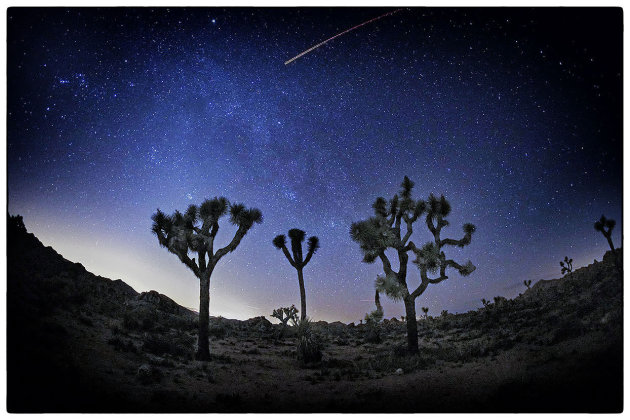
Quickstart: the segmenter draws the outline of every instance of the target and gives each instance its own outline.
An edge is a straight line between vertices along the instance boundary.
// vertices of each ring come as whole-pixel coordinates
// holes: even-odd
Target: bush
[[[111,345],[118,351],[137,353],[138,349],[136,347],[131,341],[123,340],[118,337],[113,337],[106,342]]]
[[[189,337],[170,335],[165,337],[157,334],[150,334],[152,335],[147,335],[142,346],[143,350],[152,354],[160,356],[167,354],[177,357],[181,357],[187,359],[192,357],[192,344]]]
[[[142,364],[139,368],[137,372],[137,376],[139,380],[143,385],[147,385],[153,383],[159,382],[163,376],[161,370],[153,366],[146,364]]]

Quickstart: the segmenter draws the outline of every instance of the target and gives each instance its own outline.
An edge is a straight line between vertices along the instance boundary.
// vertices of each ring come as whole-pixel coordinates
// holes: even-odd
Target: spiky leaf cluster
[[[288,230],[288,235],[291,241],[291,248],[292,256],[286,247],[286,239],[285,235],[277,235],[272,242],[276,248],[284,251],[286,256],[289,261],[296,269],[300,269],[307,265],[312,257],[320,247],[319,241],[318,237],[314,236],[309,237],[307,243],[307,254],[305,259],[303,255],[302,244],[305,241],[306,233],[302,230],[295,228]]]
[[[380,253],[391,247],[397,247],[398,239],[395,233],[384,217],[372,217],[363,221],[352,223],[350,232],[351,237],[355,242],[359,243],[361,248],[364,253],[364,262],[370,263],[374,262]]]
[[[377,292],[383,293],[387,296],[394,301],[399,301],[403,299],[407,292],[406,287],[399,282],[396,275],[391,274],[386,276],[378,275],[375,282],[375,288]]]
[[[307,317],[297,322],[297,358],[304,363],[320,362],[322,356],[322,342],[320,336],[314,332],[310,319]]]
[[[413,262],[417,265],[419,269],[423,270],[423,269],[430,273],[434,274],[438,272],[444,263],[445,259],[445,255],[434,242],[427,242],[423,247],[416,251],[416,258]]]
[[[382,321],[384,315],[382,310],[376,309],[371,312],[365,315],[365,323],[370,326],[376,325]]]
[[[616,224],[615,220],[611,219],[607,219],[603,214],[601,217],[594,225],[595,230],[600,231],[605,236],[610,235],[611,231],[612,231]]]
[[[433,194],[431,193],[428,200],[428,207],[427,211],[431,218],[436,219],[439,217],[446,217],[450,214],[451,208],[450,204],[442,194],[439,199]]]

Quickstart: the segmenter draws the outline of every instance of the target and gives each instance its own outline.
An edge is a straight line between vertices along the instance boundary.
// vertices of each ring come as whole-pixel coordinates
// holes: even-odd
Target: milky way
[[[427,289],[416,305],[430,307],[430,314],[464,311],[481,306],[481,298],[516,295],[524,290],[523,280],[560,277],[559,262],[567,254],[577,267],[599,260],[608,246],[592,225],[603,214],[619,222],[612,240],[620,245],[622,177],[622,9],[406,9],[336,39],[334,48],[318,48],[286,67],[285,60],[317,41],[392,10],[379,8],[236,9],[8,9],[8,212],[23,214],[27,228],[70,260],[82,262],[88,270],[110,278],[121,278],[139,291],[154,289],[191,308],[198,305],[198,283],[194,276],[152,236],[150,216],[158,207],[168,213],[219,195],[262,209],[265,221],[251,230],[236,251],[221,261],[211,279],[211,314],[240,318],[270,314],[273,308],[300,303],[296,273],[270,241],[294,226],[320,238],[321,248],[304,271],[310,315],[315,319],[357,321],[372,308],[373,284],[382,267],[362,263],[362,254],[349,235],[350,223],[371,216],[371,204],[377,196],[392,197],[406,174],[416,182],[415,197],[426,198],[431,192],[445,195],[452,204],[451,224],[443,234],[459,238],[463,222],[475,223],[477,231],[470,246],[452,251],[452,258],[473,261],[478,269],[466,279],[454,274],[448,280]],[[384,303],[386,318],[402,315],[402,303]],[[225,243],[233,232],[225,220],[218,242]],[[429,240],[427,229],[416,228],[415,243]],[[409,283],[418,281],[417,269],[410,268]]]

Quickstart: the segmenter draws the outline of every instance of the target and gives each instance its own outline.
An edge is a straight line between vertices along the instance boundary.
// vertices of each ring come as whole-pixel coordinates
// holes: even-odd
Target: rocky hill
[[[322,361],[305,367],[295,359],[296,338],[292,327],[281,337],[280,328],[261,316],[246,321],[212,318],[210,328],[212,361],[200,362],[193,360],[198,315],[155,291],[138,293],[121,280],[110,280],[87,272],[82,265],[68,261],[27,232],[20,218],[10,218],[8,226],[7,336],[8,408],[11,412],[465,412],[617,412],[622,410],[622,321],[623,313],[622,282],[613,260],[622,256],[607,252],[602,261],[576,270],[562,278],[538,282],[515,299],[496,298],[480,310],[419,319],[420,355],[405,354],[405,324],[395,319],[383,321],[376,329],[366,325],[318,322],[312,324],[324,348]]]

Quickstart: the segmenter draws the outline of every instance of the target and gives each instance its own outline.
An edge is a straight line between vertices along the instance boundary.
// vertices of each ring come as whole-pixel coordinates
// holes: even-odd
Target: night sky
[[[449,9],[407,8],[337,38],[286,66],[283,62],[325,39],[393,9],[371,8],[17,9],[8,9],[8,211],[23,215],[27,229],[67,258],[104,277],[123,280],[139,291],[154,289],[195,310],[199,301],[198,280],[176,257],[160,247],[151,230],[151,215],[158,207],[168,214],[217,195],[261,209],[265,222],[252,228],[236,251],[221,260],[211,279],[210,314],[242,319],[271,313],[274,308],[300,303],[296,272],[272,243],[273,237],[296,227],[320,238],[321,248],[304,271],[309,315],[316,320],[356,322],[373,308],[374,281],[382,266],[363,263],[360,247],[349,238],[350,223],[372,216],[371,204],[377,196],[392,197],[406,174],[416,183],[414,198],[427,198],[429,193],[444,194],[453,207],[444,236],[460,239],[462,223],[473,222],[478,228],[469,247],[448,249],[448,256],[464,262],[470,258],[478,269],[465,279],[452,269],[449,280],[430,286],[416,302],[435,315],[442,311],[461,312],[480,307],[482,298],[513,297],[524,291],[523,279],[560,278],[559,260],[572,256],[576,268],[600,260],[608,245],[592,224],[603,214],[617,221],[612,241],[620,246],[622,190],[622,9]],[[386,318],[403,315],[405,305],[383,299]],[[224,218],[217,242],[225,245],[236,230]],[[418,223],[412,240],[418,245],[430,240],[428,229]],[[413,289],[419,282],[419,271],[410,264],[408,281]]]

